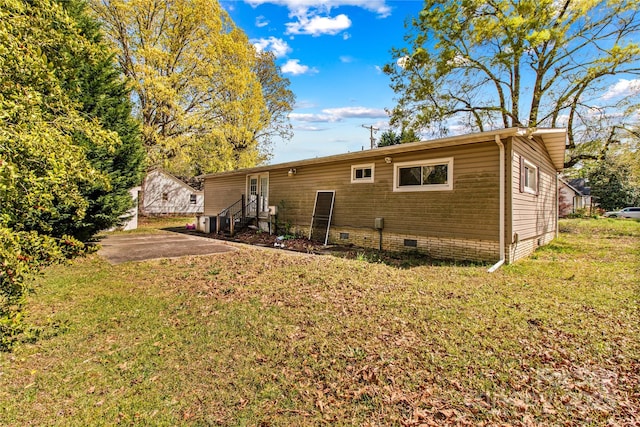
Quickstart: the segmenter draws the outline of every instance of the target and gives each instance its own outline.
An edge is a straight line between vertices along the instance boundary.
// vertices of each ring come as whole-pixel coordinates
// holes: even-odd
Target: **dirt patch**
[[[232,238],[219,235],[212,235],[219,239],[228,239],[239,242],[258,246],[279,248],[293,251],[309,253],[325,253],[330,249],[336,249],[335,246],[326,247],[319,243],[300,236],[290,235],[277,235],[250,229],[235,234]]]

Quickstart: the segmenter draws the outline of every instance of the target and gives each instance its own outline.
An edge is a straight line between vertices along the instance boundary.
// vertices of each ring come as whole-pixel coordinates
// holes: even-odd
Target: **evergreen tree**
[[[86,247],[72,236],[86,237],[108,224],[113,224],[132,201],[123,191],[138,181],[141,157],[136,128],[129,117],[130,110],[125,89],[104,45],[100,43],[98,28],[84,12],[84,5],[78,0],[59,2],[52,0],[0,0],[0,350],[11,348],[24,330],[22,311],[31,276],[43,267],[83,253]]]
[[[95,182],[81,188],[83,196],[89,201],[83,220],[70,221],[70,213],[61,216],[55,225],[54,230],[58,235],[69,234],[81,240],[86,240],[98,232],[120,224],[123,216],[134,204],[129,192],[131,188],[140,185],[144,166],[145,152],[141,141],[139,125],[131,115],[132,105],[129,98],[130,92],[116,64],[115,55],[109,51],[101,33],[99,23],[89,15],[86,3],[82,0],[58,0],[76,24],[81,35],[95,45],[99,54],[83,58],[75,58],[73,63],[75,68],[65,75],[63,85],[73,99],[78,102],[78,109],[89,118],[97,120],[103,128],[118,133],[121,143],[114,147],[106,147],[96,144],[90,139],[81,134],[74,135],[75,143],[85,148],[87,157],[95,169],[109,176],[111,184],[107,187]]]
[[[404,143],[416,142],[420,140],[419,138],[412,129],[404,130],[397,134],[393,129],[389,129],[382,133],[380,140],[377,146],[382,147],[396,145]]]

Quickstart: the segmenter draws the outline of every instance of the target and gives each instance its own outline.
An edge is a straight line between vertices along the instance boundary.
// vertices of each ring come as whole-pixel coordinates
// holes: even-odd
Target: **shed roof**
[[[548,152],[553,164],[557,171],[561,171],[564,166],[564,159],[567,135],[566,129],[554,128],[520,128],[516,127],[449,137],[432,140],[408,143],[360,151],[275,164],[224,172],[203,175],[198,178],[203,178],[253,173],[278,169],[295,168],[307,165],[313,165],[350,160],[361,160],[375,157],[388,156],[399,153],[407,153],[416,151],[491,141],[497,138],[503,139],[516,136],[520,136],[540,140]]]

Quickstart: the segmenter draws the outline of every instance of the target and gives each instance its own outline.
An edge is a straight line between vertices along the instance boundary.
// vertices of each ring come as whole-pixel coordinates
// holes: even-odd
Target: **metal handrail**
[[[229,218],[229,227],[233,235],[236,223],[240,223],[240,226],[244,225],[243,222],[248,218],[247,213],[252,211],[253,207],[257,213],[258,205],[258,201],[257,199],[247,203],[243,194],[241,199],[234,203],[230,206],[222,210],[218,215],[219,218]],[[227,228],[225,225],[225,229]]]

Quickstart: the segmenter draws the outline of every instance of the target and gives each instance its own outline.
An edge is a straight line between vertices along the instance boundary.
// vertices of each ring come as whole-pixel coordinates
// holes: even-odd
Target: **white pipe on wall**
[[[504,264],[505,260],[505,148],[499,136],[500,135],[495,135],[495,141],[499,148],[499,156],[500,154],[499,163],[499,192],[500,190],[499,199],[499,254],[500,258],[498,262],[488,269],[489,274],[495,272],[498,268]]]

